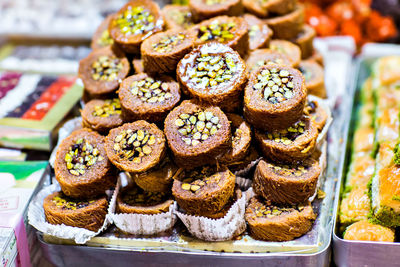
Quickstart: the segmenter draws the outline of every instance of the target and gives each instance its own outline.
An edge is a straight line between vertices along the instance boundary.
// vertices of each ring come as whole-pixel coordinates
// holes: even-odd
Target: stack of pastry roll
[[[119,190],[114,223],[123,231],[141,235],[156,234],[173,227],[176,213],[194,237],[211,241],[229,240],[245,231],[247,218],[251,235],[258,239],[282,241],[298,237],[309,230],[315,217],[309,199],[315,192],[319,175],[322,171],[315,154],[317,137],[324,127],[328,114],[318,101],[308,101],[308,93],[326,96],[320,83],[323,71],[308,70],[308,62],[302,61],[315,53],[312,43],[314,35],[311,29],[303,25],[303,7],[295,0],[251,1],[227,0],[190,0],[188,6],[168,5],[161,9],[152,0],[135,0],[129,2],[118,12],[109,16],[99,27],[92,41],[93,52],[80,62],[79,75],[85,87],[83,98],[86,104],[81,112],[84,131],[99,138],[92,146],[98,145],[102,160],[97,159],[93,174],[101,172],[100,163],[107,163],[108,168],[129,174],[129,185]],[[98,194],[111,186],[102,177],[91,190],[78,186],[80,179],[58,179],[66,194],[73,194],[77,188],[90,196],[95,189]],[[84,168],[74,169],[81,151],[74,146],[71,150],[73,168],[67,169],[82,175],[91,174],[89,181],[94,176]],[[240,190],[247,190],[254,173],[253,187],[256,194],[245,217],[246,195]],[[289,232],[281,222],[287,222],[288,227],[302,226],[295,232]],[[309,82],[297,68],[311,73]],[[243,184],[237,182],[237,175],[248,180]],[[170,221],[160,228],[161,218]],[[66,156],[60,153],[57,160],[62,162]],[[56,174],[60,177],[61,168],[56,166]],[[271,226],[270,233],[263,231]],[[83,166],[87,162],[83,154]]]

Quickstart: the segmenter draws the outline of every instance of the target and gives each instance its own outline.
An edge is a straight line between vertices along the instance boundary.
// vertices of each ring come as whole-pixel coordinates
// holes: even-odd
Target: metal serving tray
[[[112,227],[102,234],[89,241],[83,246],[72,244],[68,241],[55,238],[38,232],[37,236],[43,253],[47,260],[57,266],[84,266],[96,264],[98,266],[113,266],[118,261],[118,267],[133,264],[146,266],[150,263],[157,265],[184,265],[193,264],[203,266],[217,265],[222,266],[250,264],[256,266],[329,266],[331,252],[330,247],[335,199],[338,195],[334,192],[337,187],[337,177],[341,175],[340,157],[344,154],[345,148],[341,138],[347,123],[347,114],[346,110],[349,105],[343,102],[333,115],[336,119],[332,123],[328,137],[326,174],[322,180],[321,189],[327,194],[323,200],[316,200],[318,211],[318,217],[310,233],[296,240],[288,242],[263,242],[257,241],[249,248],[242,250],[236,249],[236,241],[221,244],[221,242],[209,243],[196,240],[186,236],[184,239],[180,238],[178,242],[186,242],[184,246],[166,240],[147,238],[143,239],[130,237],[120,233]],[[249,237],[245,236],[237,243],[242,246],[247,241],[253,244]]]
[[[371,66],[378,57],[361,57],[356,60],[355,67],[354,79],[352,83],[350,92],[353,97],[353,102],[351,110],[351,118],[349,124],[345,130],[345,136],[346,150],[342,158],[343,166],[336,192],[335,203],[335,218],[333,230],[333,253],[334,261],[337,266],[399,266],[398,255],[400,252],[400,243],[375,242],[367,241],[351,241],[343,239],[339,230],[339,211],[341,196],[341,192],[343,191],[347,172],[350,162],[352,141],[356,123],[355,123],[357,108],[360,102],[360,90],[364,81],[370,76],[371,70]]]

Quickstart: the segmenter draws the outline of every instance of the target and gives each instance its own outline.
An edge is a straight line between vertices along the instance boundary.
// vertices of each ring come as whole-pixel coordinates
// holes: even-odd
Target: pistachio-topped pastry
[[[275,51],[283,54],[287,56],[291,62],[291,65],[295,67],[299,65],[301,58],[301,51],[299,47],[295,44],[285,40],[271,40],[269,48],[273,51]]]
[[[159,7],[155,2],[148,0],[136,0],[128,2],[122,9],[121,8],[111,20],[109,26],[109,31],[112,38],[126,53],[139,53],[140,49],[140,43],[151,35],[157,32],[162,31],[164,24]]]
[[[289,127],[302,116],[307,96],[303,77],[300,72],[295,69],[281,65],[269,64],[261,67],[252,73],[249,81],[245,89],[244,106],[244,114],[247,121],[257,128],[272,131]]]
[[[292,39],[296,38],[301,31],[305,21],[304,16],[305,18],[304,11],[304,6],[300,4],[296,4],[294,10],[289,13],[280,16],[270,17],[265,20],[268,25],[272,30],[274,34],[273,33],[273,38],[276,39],[292,40]]]
[[[121,52],[118,48],[109,46],[103,48],[97,49],[89,54],[86,58],[80,61],[79,69],[78,73],[85,87],[85,90],[90,94],[92,98],[102,98],[114,92],[118,87],[122,79],[126,77],[130,70],[130,65],[123,52]]]
[[[170,147],[174,155],[175,161],[179,166],[190,168],[208,164],[215,164],[219,158],[225,153],[230,146],[231,132],[229,122],[225,114],[217,107],[202,105],[192,100],[188,101],[183,101],[181,105],[172,110],[168,115],[165,121],[164,130]]]
[[[151,192],[145,191],[139,187],[135,186],[130,186],[121,190],[121,191],[117,198],[117,212],[122,213],[127,213],[150,214],[157,214],[167,212],[169,208],[173,203],[170,192]]]
[[[255,193],[276,204],[293,204],[302,203],[306,201],[315,194],[318,180],[321,170],[318,161],[310,158],[302,162],[298,162],[287,164],[280,164],[269,162],[262,160],[258,163],[254,176],[253,183],[253,188]]]
[[[81,111],[82,121],[83,126],[90,128],[103,134],[107,134],[110,129],[120,126],[123,122],[121,115],[121,107],[120,102],[118,98],[108,99],[104,100],[96,99],[89,101]]]
[[[91,48],[94,50],[100,48],[108,46],[113,45],[114,42],[109,33],[108,29],[109,23],[112,18],[113,15],[108,15],[103,21],[96,30],[96,31],[93,36],[91,44]]]
[[[250,50],[254,50],[256,49],[268,47],[269,45],[270,40],[273,34],[272,30],[268,27],[266,23],[259,19],[255,16],[250,14],[244,14],[243,17],[247,23],[248,25],[249,42],[249,46]]]
[[[165,22],[167,28],[170,29],[187,29],[192,26],[194,24],[192,16],[192,12],[191,12],[189,7],[184,5],[167,5],[163,7],[162,12]]]
[[[205,214],[216,213],[222,209],[231,197],[233,195],[235,184],[235,176],[226,168],[219,170],[215,167],[209,166],[204,166],[192,170],[182,172],[174,181],[172,191],[173,194],[180,207],[182,207],[187,213],[201,216]]]
[[[300,47],[302,56],[302,59],[306,59],[312,56],[314,52],[314,50],[313,41],[316,35],[316,32],[314,28],[307,24],[304,24],[301,31],[296,37],[296,38],[292,39],[292,42],[296,44]]]
[[[167,31],[156,34],[150,37],[144,41],[141,47],[141,52],[144,68],[147,73],[175,73],[177,65],[181,58],[191,51],[194,45],[196,38],[194,31],[186,31],[178,29],[172,29]]]
[[[318,130],[315,121],[308,117],[304,117],[286,129],[268,132],[257,130],[255,132],[255,137],[260,146],[264,156],[274,161],[281,161],[290,163],[291,162],[299,160],[303,160],[310,156],[314,152],[316,145],[316,140],[318,136]]]
[[[246,22],[243,18],[237,17],[219,16],[202,22],[194,26],[190,30],[196,31],[197,39],[195,45],[199,45],[204,44],[210,42],[217,42],[225,44],[229,46],[233,49],[237,51],[242,57],[246,55],[249,47],[248,30],[248,26]]]
[[[249,72],[252,72],[264,65],[275,64],[279,65],[283,65],[291,67],[293,67],[293,65],[289,58],[284,54],[280,52],[274,51],[270,49],[257,49],[255,50],[250,52],[250,53],[246,61],[247,68]]]
[[[97,133],[86,128],[73,132],[70,136],[63,140],[58,149],[55,164],[54,162],[55,175],[64,193],[68,196],[77,198],[82,197],[91,197],[102,194],[108,189],[114,185],[116,181],[116,176],[113,168],[108,159],[103,146],[104,138]]]
[[[327,97],[325,85],[324,80],[324,69],[316,62],[312,60],[303,60],[305,61],[301,61],[298,67],[305,79],[305,82],[308,93],[317,96],[321,98],[325,98]]]
[[[195,20],[199,21],[217,16],[225,15],[232,16],[237,16],[243,13],[243,6],[241,0],[189,0],[189,6]]]
[[[48,223],[57,225],[62,224],[75,227],[84,228],[93,231],[97,231],[103,225],[107,212],[108,202],[106,198],[107,197],[91,198],[87,200],[75,199],[66,196],[61,192],[55,192],[44,198],[43,206],[46,219]]]
[[[194,49],[179,62],[177,69],[177,76],[178,80],[182,86],[183,91],[203,102],[219,106],[224,110],[232,111],[238,108],[241,103],[241,95],[247,79],[246,67],[244,62],[240,57],[238,53],[234,51],[228,46],[214,42],[202,45]]]
[[[163,132],[157,128],[157,126],[142,120],[140,120],[133,123],[127,123],[117,128],[112,129],[106,139],[105,148],[108,156],[111,162],[120,169],[128,172],[137,173],[146,171],[159,163],[165,155],[165,138]]]
[[[328,118],[328,115],[324,108],[316,101],[314,100],[310,100],[312,101],[308,101],[304,110],[304,114],[311,117],[316,123],[317,128],[319,132],[323,129],[325,125]]]
[[[311,205],[309,202],[304,204],[280,206],[270,205],[257,196],[250,199],[250,203],[246,209],[245,217],[250,229],[250,236],[256,239],[268,241],[287,241],[292,240],[303,235],[309,231],[316,217],[314,213]]]
[[[180,100],[180,96],[179,85],[168,76],[151,76],[145,73],[134,75],[125,79],[122,83],[119,90],[119,96],[121,104],[123,118],[127,121],[132,121],[141,119],[153,122],[162,121],[168,113]]]

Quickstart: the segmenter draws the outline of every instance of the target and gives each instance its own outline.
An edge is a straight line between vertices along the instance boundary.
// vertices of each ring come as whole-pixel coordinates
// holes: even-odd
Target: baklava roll
[[[189,0],[189,7],[196,22],[197,21],[201,21],[210,18],[223,15],[232,16],[238,16],[242,14],[244,9],[241,0]]]
[[[172,29],[167,31],[155,34],[151,36],[142,43],[141,48],[141,54],[143,65],[145,72],[157,74],[168,73],[174,73],[176,70],[178,62],[188,53],[191,51],[196,40],[196,34],[192,31],[186,31],[178,29]]]
[[[300,48],[303,60],[312,56],[314,52],[313,41],[316,35],[314,28],[306,24],[304,24],[302,29],[300,33],[295,37],[297,38],[292,39],[292,42],[298,45]]]
[[[251,51],[246,61],[247,68],[249,72],[252,72],[264,65],[273,64],[282,65],[290,67],[294,67],[290,59],[284,54],[280,52],[274,51],[270,49],[256,49],[258,50]]]
[[[268,26],[272,29],[273,33],[273,38],[277,39],[281,39],[290,40],[296,37],[301,32],[304,22],[304,7],[298,4],[293,11],[287,14],[279,16],[266,19]]]
[[[81,228],[96,232],[103,226],[107,212],[108,202],[105,196],[101,196],[97,198],[90,198],[86,200],[71,198],[63,194],[63,192],[59,191],[51,194],[44,199],[43,206],[46,219],[47,222],[54,225],[59,225],[63,224],[69,226]]]
[[[167,5],[162,8],[162,13],[167,29],[187,29],[191,27],[194,23],[192,13],[190,10],[189,6],[185,5]]]
[[[185,171],[175,178],[172,189],[172,192],[178,204],[182,208],[188,213],[194,215],[203,216],[204,214],[217,213],[228,203],[229,199],[233,196],[235,184],[235,176],[229,170],[225,168],[218,170],[217,167],[209,166],[203,166],[189,171]]]
[[[318,102],[314,100],[310,100],[312,101],[308,101],[304,110],[304,114],[310,117],[315,121],[318,131],[321,132],[321,131],[325,125],[328,118],[328,115],[324,108],[320,106]]]
[[[305,79],[305,83],[308,93],[309,94],[317,96],[321,98],[326,98],[327,94],[324,81],[324,70],[317,62],[310,60],[304,60],[306,61],[301,61],[298,67]]]
[[[253,180],[253,189],[256,194],[275,204],[290,204],[294,205],[298,203],[302,203],[306,201],[315,194],[318,180],[321,170],[318,161],[310,158],[302,162],[298,162],[286,165],[269,162],[262,160],[258,163]]]
[[[118,98],[104,100],[98,99],[92,100],[85,104],[84,108],[81,111],[82,123],[83,127],[90,128],[102,134],[107,135],[109,130],[117,127],[123,124],[123,121],[121,115],[121,107],[120,102]]]
[[[259,19],[255,16],[250,14],[244,14],[243,17],[247,23],[248,24],[249,46],[250,50],[252,50],[269,47],[268,46],[273,34],[272,30],[271,30],[265,22]]]
[[[201,22],[189,29],[196,33],[197,39],[195,45],[199,45],[204,44],[210,42],[218,42],[226,45],[230,47],[235,50],[243,57],[248,53],[249,47],[248,27],[247,23],[243,18],[239,17],[218,16]]]
[[[317,127],[315,121],[310,118],[305,116],[289,127],[285,129],[268,132],[256,130],[255,134],[255,138],[260,146],[265,157],[276,162],[282,161],[280,162],[290,163],[294,161],[302,161],[312,155],[315,150],[318,133]]]
[[[116,44],[118,44],[126,53],[133,54],[140,54],[140,46],[143,40],[144,40],[154,33],[159,32],[163,30],[164,23],[159,6],[154,2],[150,0],[136,0],[129,2],[116,13],[109,23],[109,31],[110,35]]]
[[[226,45],[215,42],[199,46],[186,55],[179,63],[177,69],[177,78],[183,91],[196,99],[200,102],[218,106],[222,109],[229,112],[236,110],[240,107],[242,100],[243,90],[247,80],[247,75],[245,63],[241,58],[238,53]]]
[[[279,52],[286,55],[289,59],[291,61],[291,65],[295,67],[297,67],[299,64],[301,60],[301,51],[299,47],[295,44],[291,42],[284,40],[271,40],[270,44],[269,49]]]
[[[121,103],[122,115],[125,121],[146,120],[152,122],[159,122],[165,119],[166,116],[180,100],[179,84],[167,76],[162,75],[156,78],[145,73],[140,73],[126,78],[121,84],[118,95]]]
[[[87,128],[83,128],[74,132],[69,136],[63,140],[58,148],[54,166],[55,176],[61,187],[65,195],[74,198],[88,198],[103,194],[116,184],[117,175],[106,154],[104,146],[104,137],[97,133]]]
[[[307,98],[306,88],[304,84],[304,78],[298,70],[282,65],[269,64],[263,66],[252,72],[248,83],[245,89],[244,104],[244,113],[246,120],[256,128],[271,131],[288,128],[301,118]]]
[[[155,125],[142,120],[139,120],[132,123],[126,123],[119,127],[111,130],[105,140],[105,147],[107,155],[112,163],[121,170],[133,173],[138,173],[146,171],[155,166],[164,158],[166,151],[165,137],[162,131]]]
[[[114,42],[109,33],[108,29],[109,23],[111,20],[113,16],[113,14],[111,14],[106,17],[98,27],[95,32],[92,38],[91,45],[91,47],[93,50],[101,48],[108,46],[113,45]]]
[[[250,199],[250,203],[246,209],[245,217],[249,227],[251,237],[259,240],[270,241],[290,241],[303,235],[310,231],[316,216],[310,203],[301,204],[292,206],[290,205],[282,206],[268,205],[265,201],[258,197],[254,197]]]
[[[120,83],[128,74],[130,70],[130,66],[129,62],[122,51],[112,45],[104,48],[94,50],[85,58],[80,61],[78,75],[81,79],[88,94],[90,95],[90,99],[97,98],[102,98],[102,96],[111,94],[117,89]]]
[[[208,164],[216,164],[219,158],[223,156],[228,150],[231,145],[231,129],[228,118],[218,107],[202,105],[192,100],[186,100],[170,112],[165,120],[164,129],[168,144],[173,153],[175,162],[179,166],[187,168],[193,168]]]

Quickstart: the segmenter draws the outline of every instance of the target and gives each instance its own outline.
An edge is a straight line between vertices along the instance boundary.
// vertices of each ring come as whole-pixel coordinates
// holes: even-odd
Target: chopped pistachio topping
[[[142,206],[150,206],[159,204],[167,199],[169,195],[165,192],[148,192],[140,189],[140,188],[135,187],[130,190],[125,192],[125,193],[122,198],[122,201],[127,204],[133,206],[137,205]]]
[[[183,12],[185,11],[177,10],[172,10],[169,12],[170,16],[169,17],[174,20],[177,24],[182,26],[182,27],[186,29],[192,26],[193,25],[192,16],[191,12],[189,11]]]
[[[257,61],[251,69],[251,71],[253,71],[264,65],[275,64],[280,65],[284,65],[284,63],[282,59],[280,58],[274,58],[276,59],[261,60]]]
[[[129,129],[123,130],[114,138],[114,149],[118,154],[120,158],[124,158],[135,163],[140,164],[143,158],[151,154],[153,150],[152,146],[153,147],[156,142],[156,136],[150,133],[146,130],[134,130]]]
[[[177,34],[176,34],[168,36],[164,36],[158,43],[152,44],[152,47],[154,51],[161,53],[168,53],[172,51],[174,47],[175,47],[181,43],[185,38],[185,35],[180,33],[179,33]]]
[[[188,146],[195,146],[205,141],[215,134],[222,126],[220,123],[220,119],[211,112],[209,111],[199,111],[201,112],[190,113],[192,114],[183,113],[175,120],[175,124],[178,128],[181,138]]]
[[[293,97],[293,93],[294,85],[292,81],[293,77],[286,69],[278,70],[277,68],[273,68],[269,70],[265,69],[260,72],[257,77],[257,83],[254,84],[253,89],[256,90],[262,91],[263,98],[273,104],[281,103]]]
[[[243,131],[241,129],[237,128],[236,128],[234,132],[232,134],[232,140],[233,144],[236,144],[240,142],[242,134],[243,134]],[[233,128],[232,129],[233,131]]]
[[[311,73],[310,69],[300,67],[298,68],[304,77],[305,81],[310,81],[312,78],[312,71]]]
[[[112,81],[116,79],[117,79],[118,73],[118,72],[122,70],[123,66],[121,60],[114,56],[100,56],[97,60],[92,63],[92,76],[93,80],[99,81]]]
[[[155,17],[147,10],[142,6],[138,6],[134,7],[130,6],[116,19],[116,23],[119,27],[122,33],[130,35],[142,34],[151,31],[155,28]]]
[[[298,206],[293,206],[283,207],[275,206],[271,205],[271,206],[260,205],[255,208],[256,217],[260,217],[273,218],[277,216],[279,216],[286,213],[290,213],[296,211],[302,211],[305,207],[300,205]]]
[[[227,0],[205,0],[203,1],[207,4],[205,5],[212,5],[221,4],[225,2]]]
[[[198,33],[198,37],[201,41],[205,42],[214,40],[219,42],[222,43],[226,42],[234,38],[234,36],[236,29],[236,23],[234,22],[221,22],[217,20],[214,21],[208,25],[201,26]]]
[[[87,201],[83,201],[75,200],[66,196],[62,195],[63,196],[55,196],[52,200],[53,203],[58,207],[63,209],[74,210],[75,210],[86,207],[87,206],[90,204],[96,202],[93,200]]]
[[[161,103],[168,99],[172,97],[169,86],[168,82],[163,82],[159,80],[155,80],[150,77],[137,81],[133,81],[131,85],[131,89],[130,90],[133,95],[138,97],[142,102],[153,103]]]
[[[201,54],[196,58],[195,67],[188,70],[188,75],[192,83],[196,86],[204,88],[209,87],[214,87],[222,83],[231,81],[237,69],[237,66],[231,54],[228,53],[224,55],[217,55]]]
[[[121,107],[120,102],[118,98],[114,98],[116,99],[109,99],[104,101],[103,105],[96,105],[92,114],[93,116],[98,117],[108,117],[121,114]]]
[[[110,35],[108,30],[104,30],[101,35],[99,39],[97,41],[98,44],[103,47],[113,44],[113,40]]]
[[[276,131],[272,133],[267,133],[267,138],[276,142],[281,143],[288,145],[292,144],[292,142],[296,141],[294,140],[305,132],[305,123],[302,121],[298,121],[300,122],[297,122],[292,126],[286,129],[278,131]]]
[[[78,176],[82,175],[93,165],[97,162],[101,162],[104,158],[100,155],[100,151],[86,140],[81,138],[76,140],[74,144],[69,147],[69,151],[66,154],[64,159],[68,170],[72,175]]]
[[[185,177],[182,181],[181,188],[184,190],[189,191],[196,192],[199,190],[203,187],[210,184],[218,184],[221,178],[221,174],[217,173],[217,170],[213,167],[208,166],[204,166],[204,167],[197,168],[193,170],[185,172]]]
[[[252,39],[256,38],[259,33],[261,28],[260,25],[256,24],[257,25],[252,25],[250,28],[249,33],[250,39]]]
[[[272,168],[275,173],[279,175],[291,176],[295,176],[298,177],[306,173],[307,173],[308,168],[307,166],[297,165],[284,165],[274,164],[268,163],[268,167]]]

